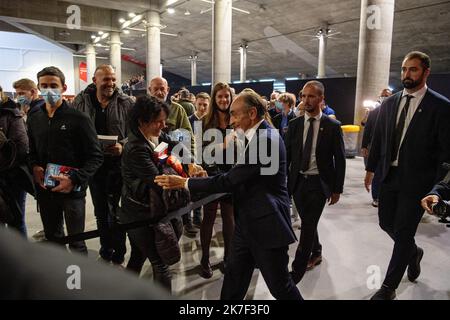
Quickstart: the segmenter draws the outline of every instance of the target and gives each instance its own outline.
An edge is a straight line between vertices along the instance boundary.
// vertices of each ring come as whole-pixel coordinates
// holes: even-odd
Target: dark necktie
[[[395,138],[392,150],[391,157],[391,161],[396,161],[399,150],[402,136],[405,125],[405,122],[408,111],[410,104],[411,99],[415,97],[411,95],[406,95],[406,102],[403,108],[399,118],[398,123],[395,130]]]
[[[302,161],[301,166],[301,170],[304,174],[309,168],[310,161],[311,157],[311,153],[313,140],[314,124],[315,118],[311,118],[307,120],[309,121],[309,127],[306,140],[303,148]]]

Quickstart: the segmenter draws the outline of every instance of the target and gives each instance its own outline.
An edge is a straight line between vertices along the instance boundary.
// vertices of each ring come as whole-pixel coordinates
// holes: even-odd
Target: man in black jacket
[[[289,170],[288,179],[288,187],[298,209],[302,221],[300,239],[295,258],[292,264],[292,275],[294,282],[298,283],[304,275],[305,271],[322,262],[322,250],[317,231],[317,226],[324,207],[328,198],[329,206],[337,203],[343,190],[345,174],[345,155],[342,131],[338,121],[323,114],[321,110],[321,103],[324,98],[324,87],[322,83],[317,81],[309,81],[302,89],[301,98],[305,105],[305,115],[292,120],[289,125],[285,140],[287,152],[287,162]]]
[[[117,136],[117,143],[107,145],[103,148],[104,154],[104,163],[89,181],[89,186],[100,236],[100,258],[118,265],[123,264],[126,251],[126,233],[117,229],[109,230],[117,221],[117,214],[122,186],[121,165],[120,167],[122,151],[128,135],[128,115],[133,105],[132,99],[120,91],[116,86],[116,78],[114,68],[109,65],[99,65],[95,71],[92,84],[75,97],[73,104],[74,108],[86,114],[94,122],[97,135]]]
[[[225,275],[221,293],[221,300],[242,300],[246,295],[255,267],[258,267],[271,293],[276,299],[287,300],[301,300],[302,296],[289,275],[288,268],[288,246],[296,240],[291,224],[289,210],[289,199],[286,184],[286,151],[281,138],[276,129],[272,128],[265,120],[265,104],[260,96],[253,92],[242,92],[233,102],[230,109],[231,123],[235,130],[244,132],[246,143],[240,161],[226,173],[206,178],[186,178],[171,175],[157,176],[154,181],[164,188],[175,189],[184,187],[193,192],[205,192],[209,193],[232,192],[236,225],[233,235],[231,251],[225,270]],[[262,155],[265,151],[268,157],[264,160]],[[276,171],[269,170],[275,167]]]
[[[28,120],[28,134],[30,142],[30,160],[37,189],[37,198],[46,237],[50,242],[63,236],[63,213],[69,235],[83,232],[85,221],[85,198],[88,181],[102,164],[103,157],[92,121],[81,112],[69,107],[66,101],[61,98],[67,88],[64,75],[57,67],[46,67],[37,74],[38,82],[42,95],[47,103]],[[45,170],[49,163],[76,168],[65,175],[51,176],[59,184],[50,190],[44,184]],[[69,247],[77,252],[88,253],[84,241],[70,243]]]

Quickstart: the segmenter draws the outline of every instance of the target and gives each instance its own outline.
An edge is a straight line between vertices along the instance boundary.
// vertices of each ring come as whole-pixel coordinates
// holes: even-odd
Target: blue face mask
[[[43,97],[46,103],[50,104],[53,108],[61,98],[62,97],[62,93],[60,89],[41,89],[41,94]]]
[[[17,97],[17,103],[18,103],[22,106],[29,105],[31,101],[24,95],[22,95]]]
[[[283,103],[279,101],[275,101],[275,107],[280,111],[282,111],[284,108]]]

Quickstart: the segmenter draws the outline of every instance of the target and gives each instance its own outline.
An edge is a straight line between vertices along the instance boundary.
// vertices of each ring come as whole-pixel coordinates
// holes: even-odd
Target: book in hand
[[[164,163],[166,160],[168,156],[168,144],[164,142],[161,142],[154,150],[154,156],[157,161],[161,163]]]
[[[110,146],[111,146],[116,144],[118,140],[118,136],[99,135],[97,136],[100,143],[101,147],[103,151]]]
[[[45,172],[44,181],[44,185],[49,189],[56,187],[59,183],[60,182],[52,178],[52,176],[66,175],[70,175],[70,174],[73,170],[77,171],[79,169],[68,166],[60,165],[52,163],[48,163]],[[75,186],[73,190],[73,191],[77,192],[81,191],[81,186]]]

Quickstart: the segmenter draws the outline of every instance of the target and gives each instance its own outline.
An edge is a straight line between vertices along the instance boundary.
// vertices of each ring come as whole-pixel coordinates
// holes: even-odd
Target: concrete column
[[[240,45],[240,82],[244,82],[248,79],[246,79],[247,67],[247,57],[248,45],[245,43],[244,43]]]
[[[96,53],[95,48],[93,44],[87,44],[85,53],[86,53],[87,74],[87,83],[91,83],[96,67]]]
[[[154,77],[158,76],[162,76],[161,57],[161,47],[160,32],[161,28],[159,7],[157,1],[151,0],[151,9],[146,12],[146,17],[147,25],[146,23],[147,37],[146,36],[147,44],[147,53],[146,60],[147,70],[146,68],[147,83],[149,86],[149,81]]]
[[[363,104],[364,100],[376,100],[379,93],[383,88],[387,88],[389,84],[392,39],[394,15],[395,0],[361,0],[361,16],[357,78],[354,123],[359,126],[365,115]]]
[[[319,40],[319,50],[318,65],[318,69],[317,78],[325,78],[326,76],[326,57],[327,41],[329,28],[321,28],[318,33],[317,36]]]
[[[231,82],[231,51],[232,29],[232,0],[217,0],[214,2],[213,13],[213,41],[212,48],[213,46],[212,77],[212,85],[218,82]]]
[[[113,67],[114,67],[116,76],[116,82],[118,86],[121,86],[122,82],[121,77],[121,47],[120,34],[117,32],[111,32],[110,39],[110,62]]]
[[[191,86],[193,86],[197,85],[197,66],[198,56],[194,54],[195,55],[190,56],[191,70]]]

